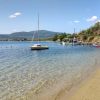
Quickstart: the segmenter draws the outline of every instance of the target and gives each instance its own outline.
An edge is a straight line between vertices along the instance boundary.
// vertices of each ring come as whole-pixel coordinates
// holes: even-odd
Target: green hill
[[[74,34],[65,33],[61,34],[56,34],[53,38],[54,41],[59,41],[57,40],[62,41],[66,41],[67,42],[71,41],[76,38],[80,43],[80,41],[85,42],[100,42],[100,22],[98,22],[89,28],[80,32],[77,34],[74,33]]]
[[[100,42],[100,22],[97,22],[96,24],[87,29],[82,31],[78,34],[78,38],[83,41],[90,42]]]
[[[39,37],[40,39],[44,39],[53,38],[55,34],[59,34],[59,32],[55,32],[44,30],[39,30],[38,34],[37,31],[23,32],[25,31],[21,32],[17,32],[7,35],[2,35],[4,34],[0,35],[0,40],[10,40],[8,39],[15,40],[31,40],[33,36],[35,40],[36,39]]]

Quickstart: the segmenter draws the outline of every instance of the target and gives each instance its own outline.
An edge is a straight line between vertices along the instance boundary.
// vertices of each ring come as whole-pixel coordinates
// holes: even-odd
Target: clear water
[[[91,46],[63,46],[57,43],[51,42],[41,42],[41,44],[45,44],[49,46],[50,47],[49,50],[35,51],[31,51],[30,48],[35,42],[0,42],[0,100],[14,100],[19,97],[23,95],[32,89],[34,94],[38,91],[38,93],[40,89],[42,91],[45,87],[45,90],[51,87],[55,84],[60,84],[60,82],[65,81],[72,82],[76,80],[79,80],[85,77],[89,74],[88,73],[92,71],[95,67],[100,65],[99,61],[100,55],[100,51],[99,47],[98,49]],[[12,99],[10,98],[14,98],[15,99]]]

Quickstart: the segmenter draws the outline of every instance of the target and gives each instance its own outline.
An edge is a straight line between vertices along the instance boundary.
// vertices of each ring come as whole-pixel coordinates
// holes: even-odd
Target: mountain
[[[8,35],[8,34],[5,35],[1,34],[0,36],[0,40],[4,40],[5,38],[5,40],[10,39],[15,40],[18,39],[16,40],[22,39],[24,39],[31,40],[33,36],[35,40],[36,39],[39,37],[41,39],[52,38],[56,35],[54,34],[59,34],[59,32],[55,32],[44,30],[39,30],[38,34],[37,31],[24,32],[24,31],[22,32],[18,32],[12,33]]]

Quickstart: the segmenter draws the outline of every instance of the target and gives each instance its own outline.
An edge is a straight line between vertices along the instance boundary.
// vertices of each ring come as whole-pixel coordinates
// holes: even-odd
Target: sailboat
[[[37,44],[33,44],[31,47],[31,50],[43,50],[48,49],[50,48],[46,45],[43,45],[39,43],[39,13],[38,15],[38,32],[37,30],[38,38],[38,43]]]

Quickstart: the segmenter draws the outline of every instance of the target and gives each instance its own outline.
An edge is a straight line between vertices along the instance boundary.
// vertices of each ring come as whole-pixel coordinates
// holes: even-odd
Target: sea
[[[0,43],[0,100],[30,100],[31,97],[35,98],[31,100],[39,100],[38,98],[36,99],[36,97],[43,94],[44,93],[49,95],[49,97],[51,93],[53,96],[53,92],[59,87],[59,91],[63,86],[68,86],[68,91],[77,84],[88,76],[93,71],[98,67],[100,66],[100,48],[96,48],[92,46],[88,46],[86,45],[82,46],[78,46],[66,45],[64,46],[59,43],[55,42],[49,42],[51,41],[45,42],[40,42],[40,44],[47,45],[49,46],[49,49],[45,50],[34,50],[32,51],[30,47],[37,42],[16,42],[8,41],[10,42],[4,41],[6,42],[2,41]]]

